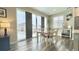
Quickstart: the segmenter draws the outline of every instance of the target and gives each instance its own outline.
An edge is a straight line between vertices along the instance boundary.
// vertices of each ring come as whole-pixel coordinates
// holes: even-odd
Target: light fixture
[[[68,25],[68,29],[72,28],[70,27],[72,26]]]
[[[65,20],[69,21],[72,16],[72,13],[70,13],[67,15],[66,16],[67,19]]]
[[[7,36],[7,28],[10,28],[10,23],[6,22],[2,22],[4,23],[0,23],[0,28],[3,28],[4,30],[4,36]]]

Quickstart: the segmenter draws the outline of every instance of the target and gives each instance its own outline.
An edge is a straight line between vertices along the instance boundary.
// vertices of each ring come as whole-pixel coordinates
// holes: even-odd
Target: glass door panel
[[[17,21],[17,40],[19,41],[27,39],[26,38],[26,30],[25,32],[26,28],[25,23],[26,25],[25,16],[25,12],[19,9],[18,8],[16,12],[17,14],[16,13]]]
[[[36,37],[37,36],[36,29],[36,15],[34,14],[32,14],[32,37]]]
[[[41,16],[37,16],[37,31],[41,31]]]

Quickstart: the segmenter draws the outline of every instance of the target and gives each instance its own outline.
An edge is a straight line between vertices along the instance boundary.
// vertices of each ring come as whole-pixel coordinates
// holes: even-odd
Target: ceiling
[[[32,8],[41,12],[47,15],[51,15],[62,12],[68,9],[66,8],[68,7],[32,7]]]

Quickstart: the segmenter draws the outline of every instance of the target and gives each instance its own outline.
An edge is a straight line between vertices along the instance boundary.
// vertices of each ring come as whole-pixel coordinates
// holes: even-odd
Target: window
[[[37,30],[40,31],[41,31],[41,16],[37,16]]]
[[[57,16],[53,18],[53,28],[62,28],[63,26],[64,20],[64,16]]]
[[[44,18],[44,22],[46,23],[42,24],[42,16],[38,16],[34,14],[32,14],[32,37],[36,37],[37,35],[37,31],[41,31],[43,25],[44,26],[45,26],[44,30],[46,31],[47,25],[47,18]]]
[[[32,14],[32,35],[34,38],[37,34],[36,33],[36,27],[37,29],[36,24],[36,15],[34,14]]]
[[[26,30],[25,22],[26,24],[25,17],[25,11],[23,11],[19,9],[17,9],[17,14],[16,12],[17,18],[17,39],[18,41],[26,39],[26,33],[25,28]]]
[[[45,16],[44,23],[44,32],[47,32],[47,26],[48,28],[47,19]]]
[[[41,16],[37,16],[34,14],[32,14],[32,33],[33,31],[32,35],[33,37],[37,36],[36,31],[39,30],[40,32],[41,28]]]

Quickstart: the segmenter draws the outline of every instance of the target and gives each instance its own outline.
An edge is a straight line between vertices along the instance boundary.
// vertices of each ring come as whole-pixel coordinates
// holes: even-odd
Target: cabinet
[[[10,49],[10,45],[9,36],[4,36],[6,37],[0,37],[0,51],[8,51]]]

